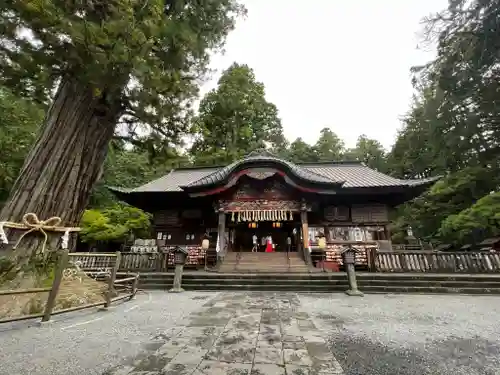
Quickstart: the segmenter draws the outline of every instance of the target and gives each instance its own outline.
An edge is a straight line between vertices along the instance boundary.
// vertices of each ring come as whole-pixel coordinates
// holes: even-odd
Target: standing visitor
[[[292,240],[290,235],[289,234],[286,240],[287,252],[290,252],[291,250],[291,248]]]
[[[252,252],[257,252],[258,248],[258,238],[256,234],[254,233],[252,237]]]
[[[273,244],[271,235],[270,234],[267,238],[266,248],[265,252],[268,253],[273,252]]]
[[[267,238],[264,236],[262,236],[261,241],[261,248],[262,246],[261,250],[265,250],[267,242]]]

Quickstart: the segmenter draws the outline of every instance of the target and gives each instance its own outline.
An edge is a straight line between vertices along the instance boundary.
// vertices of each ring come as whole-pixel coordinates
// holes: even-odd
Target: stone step
[[[229,291],[289,291],[309,293],[314,293],[343,292],[349,288],[344,284],[309,286],[274,284],[265,285],[259,284],[182,284],[184,290],[211,291],[218,291],[222,290]],[[391,287],[371,287],[359,288],[364,294],[377,294],[381,293],[386,294],[411,293],[418,294],[489,294],[500,295],[500,288],[457,288],[435,287],[400,287],[395,286]],[[171,288],[172,284],[148,284],[141,287],[144,289],[162,289],[167,290]]]
[[[251,284],[235,284],[231,285],[223,284],[186,284],[182,283],[182,288],[186,290],[201,291],[219,291],[223,290],[226,291],[278,291],[301,292],[307,293],[310,292],[342,292],[348,289],[348,285],[325,285],[312,288],[307,288],[294,285],[273,285]],[[149,284],[141,286],[142,289],[153,290],[167,290],[171,288],[173,284]]]
[[[479,282],[475,281],[459,280],[431,280],[433,281],[425,280],[362,280],[358,279],[358,285],[363,286],[371,286],[375,287],[380,286],[400,286],[405,287],[409,286],[422,287],[426,286],[441,287],[479,287],[485,287],[500,288],[500,281],[487,281]]]
[[[358,273],[357,278],[358,282],[369,281],[399,282],[410,281],[423,281],[427,282],[444,281],[462,281],[482,283],[485,282],[491,282],[495,283],[500,282],[500,275],[472,274],[430,274],[416,273],[412,274],[366,273]],[[187,271],[183,275],[184,279],[188,278],[219,279],[235,279],[242,278],[250,280],[256,277],[260,278],[275,279],[289,279],[290,275],[285,275],[278,273],[262,275],[258,274],[247,274],[243,275],[237,272],[226,274],[221,274],[217,272]],[[324,280],[347,279],[346,273],[342,272],[326,273],[322,271],[317,273],[306,273],[292,276],[296,279],[305,280],[313,279]],[[154,278],[173,278],[174,272],[140,272],[141,279]]]
[[[293,275],[289,275],[288,279],[270,279],[259,277],[237,278],[183,278],[183,284],[219,284],[223,283],[230,284],[257,284],[262,285],[266,284],[273,285],[303,285],[310,286],[347,284],[347,278],[329,280],[315,279],[306,280],[297,278]],[[500,282],[487,282],[481,283],[462,281],[443,281],[430,283],[426,281],[408,281],[393,283],[389,283],[385,281],[380,281],[373,283],[366,283],[358,280],[358,284],[360,288],[397,287],[407,288],[410,287],[434,287],[457,288],[500,288]],[[169,278],[156,278],[142,279],[142,284],[154,284],[169,283],[173,281],[173,276]]]
[[[326,286],[339,285],[348,285],[348,280],[339,280],[331,281],[327,283],[320,281],[316,280],[309,282],[306,285],[303,281],[297,280],[283,280],[277,281],[272,283],[267,280],[256,279],[251,282],[245,282],[245,280],[237,279],[214,280],[196,279],[183,279],[182,281],[183,285],[212,285],[223,284],[234,285],[244,284],[263,285],[296,285],[300,286],[304,285],[317,287],[316,286],[322,287]],[[164,283],[168,284],[173,282],[173,277],[171,280],[163,279],[153,279],[142,282],[141,285],[149,285],[154,284],[156,285]]]
[[[322,292],[326,293],[345,291],[348,287],[346,273],[328,273],[312,274],[287,272],[277,273],[266,273],[261,270],[254,273],[247,273],[238,270],[238,273],[187,273],[183,275],[183,285],[186,290],[246,290],[269,291]],[[474,294],[500,294],[500,277],[492,275],[436,275],[430,276],[421,274],[399,275],[377,274],[376,276],[369,274],[359,274],[358,279],[359,289],[365,293],[451,293]],[[144,289],[170,289],[173,282],[173,274],[151,273],[152,274],[141,274],[140,287]]]
[[[483,282],[484,281],[491,281],[496,282],[500,281],[500,274],[447,274],[425,273],[408,273],[404,274],[382,273],[368,273],[365,272],[361,273],[357,273],[357,280],[387,280],[391,281],[418,280],[432,281],[449,280],[463,280]]]

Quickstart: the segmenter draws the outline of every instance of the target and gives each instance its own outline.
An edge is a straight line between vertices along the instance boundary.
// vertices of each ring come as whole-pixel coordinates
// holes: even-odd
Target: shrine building
[[[188,265],[202,265],[207,251],[215,252],[221,260],[229,252],[251,252],[257,236],[257,252],[264,252],[268,238],[272,239],[273,251],[280,252],[290,250],[296,252],[317,246],[320,235],[326,237],[326,252],[328,260],[334,260],[345,245],[388,250],[392,249],[389,228],[389,213],[392,208],[421,194],[433,183],[436,179],[410,180],[401,180],[376,171],[358,162],[338,162],[294,163],[277,157],[265,151],[256,151],[225,167],[173,168],[167,175],[136,188],[127,189],[109,188],[118,198],[153,215],[154,238],[159,240],[166,247],[179,245],[189,247]],[[202,249],[201,243],[204,235],[209,235],[210,245],[208,250]]]

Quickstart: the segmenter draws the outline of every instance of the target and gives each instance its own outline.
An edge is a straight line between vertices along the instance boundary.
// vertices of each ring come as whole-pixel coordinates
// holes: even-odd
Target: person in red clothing
[[[266,247],[265,252],[267,253],[275,251],[273,249],[273,247],[272,238],[270,234],[267,238],[266,243]]]

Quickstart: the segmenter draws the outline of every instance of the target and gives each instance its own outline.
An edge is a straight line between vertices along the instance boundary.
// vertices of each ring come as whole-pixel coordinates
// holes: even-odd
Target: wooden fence
[[[443,252],[421,251],[382,251],[366,247],[356,254],[356,265],[357,269],[375,272],[450,273],[500,273],[500,252]],[[119,259],[119,273],[162,272],[172,272],[175,266],[171,255],[160,253],[121,253]],[[114,261],[105,254],[85,253],[73,253],[70,258],[79,263],[82,268],[88,272],[93,271],[97,273],[103,272],[108,268],[112,268]],[[200,259],[198,263],[185,266],[185,268],[209,269],[215,265],[217,257],[215,251],[207,251],[204,259]],[[323,268],[331,259],[314,251],[311,255],[311,259],[319,268]],[[342,261],[339,255],[334,259],[342,271]]]
[[[54,279],[50,287],[12,290],[0,290],[0,296],[10,296],[41,293],[49,293],[41,312],[27,315],[15,316],[10,316],[0,319],[0,323],[4,323],[37,318],[41,318],[42,322],[49,321],[53,315],[95,307],[103,306],[105,309],[115,302],[124,299],[132,299],[137,293],[139,281],[139,273],[123,273],[119,272],[121,254],[118,252],[114,254],[83,253],[69,253],[64,249],[60,254],[54,273]],[[61,284],[65,281],[78,280],[83,281],[82,272],[98,281],[102,281],[103,287],[98,289],[103,292],[103,298],[97,302],[82,304],[65,308],[56,309],[56,299],[61,296]],[[65,292],[70,295],[75,293],[70,290]]]
[[[399,251],[387,252],[378,251],[372,253],[371,260],[370,269],[378,272],[410,272],[433,273],[500,273],[500,253],[496,252],[440,252],[420,251],[408,252],[410,251],[398,252]]]
[[[166,272],[174,270],[175,266],[173,253],[143,253],[125,252],[120,254],[119,270],[123,272]],[[86,270],[103,271],[113,266],[114,261],[111,259],[106,259],[105,254],[83,253],[73,253],[73,262],[78,262],[81,268]],[[201,256],[197,254],[191,258],[190,262],[186,264],[184,268],[204,269],[215,266],[217,255],[214,249],[210,249]]]

